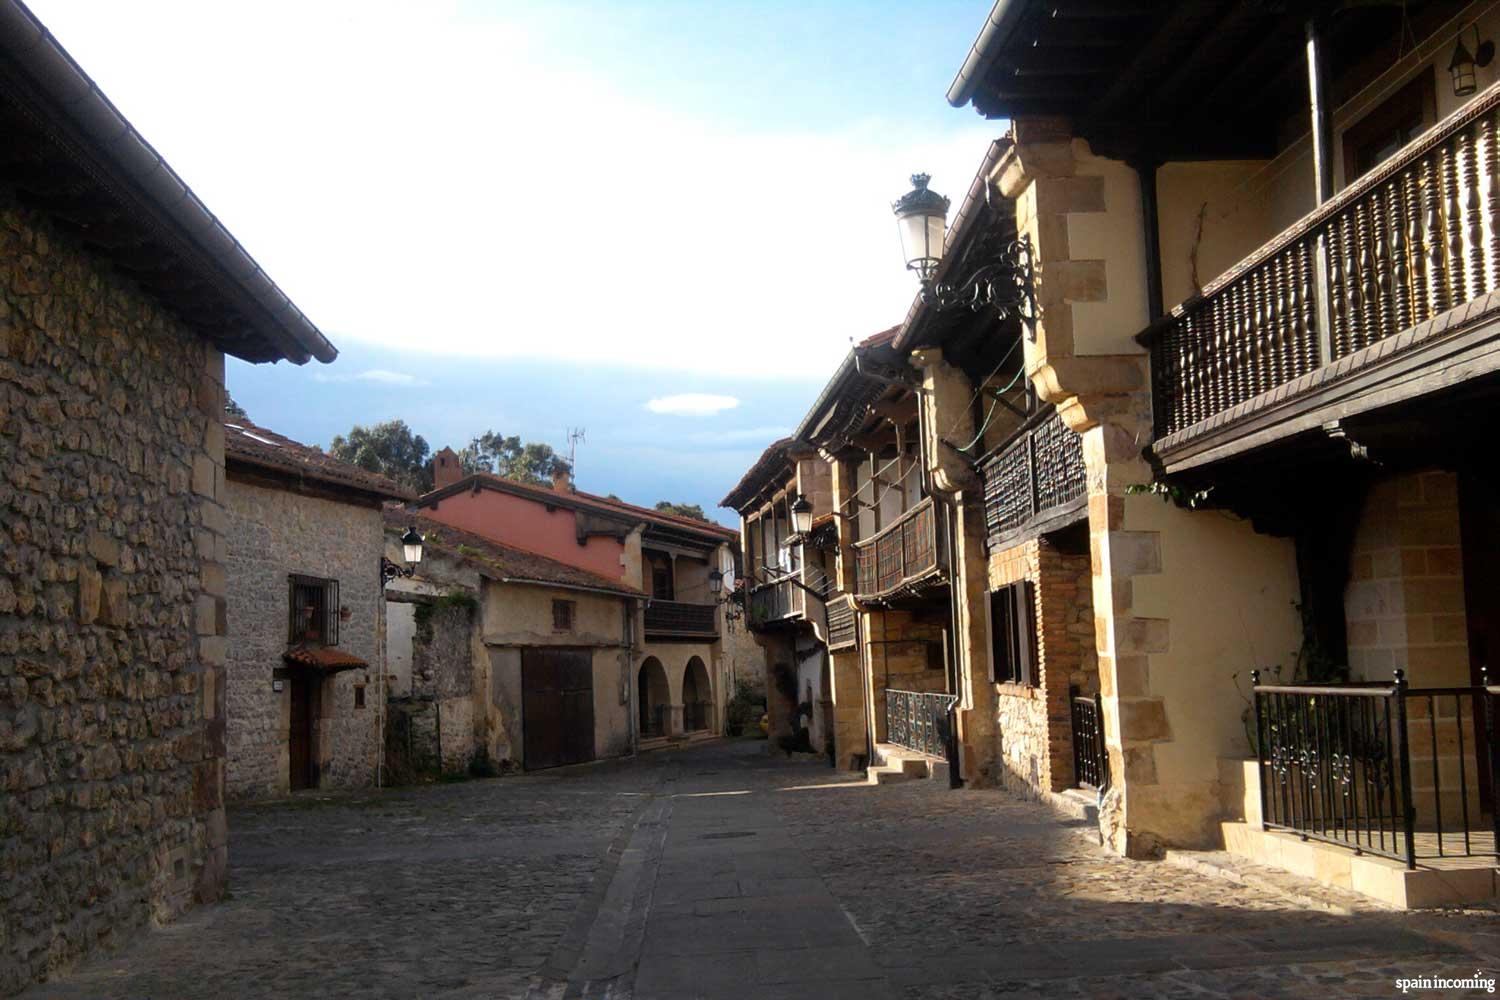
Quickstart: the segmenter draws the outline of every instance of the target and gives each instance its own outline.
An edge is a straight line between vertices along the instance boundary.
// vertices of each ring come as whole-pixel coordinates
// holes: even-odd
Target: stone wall
[[[468,772],[472,767],[499,764],[489,759],[483,729],[476,721],[476,687],[474,646],[477,602],[462,597],[407,604],[390,603],[389,609],[411,608],[414,629],[409,641],[410,681],[390,701],[387,721],[386,758],[393,782],[407,780],[418,776]]]
[[[943,649],[946,622],[948,618],[947,608],[932,611],[880,610],[864,612],[862,626],[862,650],[871,686],[869,709],[874,720],[877,743],[887,739],[885,696],[886,689],[941,692],[948,688]]]
[[[289,792],[289,731],[291,684],[274,691],[272,676],[286,667],[281,657],[288,647],[289,574],[339,580],[340,619],[338,647],[370,663],[370,670],[343,671],[321,682],[320,715],[313,728],[319,788],[373,786],[380,749],[379,683],[383,644],[383,605],[379,567],[384,541],[380,510],[232,479],[228,485],[229,654],[228,659],[228,793],[231,798],[256,798]],[[368,686],[363,707],[356,707],[356,690]]]
[[[0,481],[0,807],[0,994],[68,965],[98,945],[113,945],[143,924],[173,918],[192,903],[219,897],[227,864],[227,836],[222,806],[224,633],[222,355],[0,189],[0,447],[7,460]]]

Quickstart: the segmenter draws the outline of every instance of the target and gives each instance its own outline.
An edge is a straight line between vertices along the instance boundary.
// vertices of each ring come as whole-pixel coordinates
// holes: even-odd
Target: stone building
[[[393,578],[386,586],[390,650],[388,759],[397,778],[460,772],[490,773],[516,768],[532,770],[630,754],[635,748],[632,720],[632,680],[642,641],[634,626],[645,594],[625,584],[395,507],[386,511],[388,549],[394,556],[408,527],[424,538],[424,558],[413,576]]]
[[[227,575],[228,579],[227,727],[227,795],[231,798],[268,797],[301,789],[373,786],[379,768],[384,640],[381,562],[385,549],[381,504],[415,497],[404,487],[240,418],[225,421]]]
[[[332,360],[337,354],[18,0],[0,0],[0,387],[0,449],[7,458],[0,493],[0,789],[0,992],[11,993],[72,963],[86,953],[221,895],[228,859],[224,808],[226,605],[223,409],[225,353],[253,362]]]
[[[506,650],[500,676],[525,686],[529,676],[540,686],[556,670],[577,675],[573,701],[585,704],[583,667],[563,665],[561,651],[543,654],[542,647],[570,646],[593,649],[594,727],[615,715],[603,712],[604,691],[613,691],[628,712],[620,731],[596,732],[589,756],[660,746],[680,738],[720,733],[729,689],[724,643],[725,611],[720,594],[736,574],[735,533],[712,523],[670,515],[575,490],[564,475],[550,488],[520,483],[487,473],[462,475],[449,448],[435,458],[435,489],[412,505],[425,518],[498,544],[515,553],[582,570],[607,584],[607,599],[580,595],[546,596],[534,588],[486,592],[485,645]],[[580,720],[572,748],[538,742],[544,732],[555,742],[568,728],[546,718],[551,703],[539,697],[532,742],[513,742],[524,751],[517,758],[527,769],[577,758],[587,743]],[[631,651],[625,677],[604,677],[598,650],[622,644]],[[638,596],[625,619],[619,591]],[[529,708],[522,698],[522,729]]]

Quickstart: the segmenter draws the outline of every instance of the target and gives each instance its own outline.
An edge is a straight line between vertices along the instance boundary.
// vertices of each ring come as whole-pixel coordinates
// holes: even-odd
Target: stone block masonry
[[[0,452],[6,459],[0,471],[0,789],[0,994],[46,977],[92,949],[220,895],[228,862],[223,808],[225,607],[223,561],[223,355],[0,188]]]

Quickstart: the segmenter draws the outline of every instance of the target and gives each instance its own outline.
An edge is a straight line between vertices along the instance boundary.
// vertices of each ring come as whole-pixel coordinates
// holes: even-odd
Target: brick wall
[[[1069,553],[1043,537],[993,554],[989,564],[989,583],[991,590],[1024,580],[1032,581],[1036,600],[1036,637],[1038,683],[1034,686],[1009,683],[996,684],[996,737],[995,772],[990,778],[1011,789],[1033,792],[1060,791],[1074,785],[1069,691],[1075,687],[1084,695],[1098,691],[1097,656],[1093,647],[1094,627],[1091,593],[1091,565],[1088,553]]]
[[[227,862],[227,836],[222,806],[224,637],[222,355],[0,188],[0,452],[7,456],[0,482],[0,809],[0,993],[12,992],[139,928],[221,894]]]

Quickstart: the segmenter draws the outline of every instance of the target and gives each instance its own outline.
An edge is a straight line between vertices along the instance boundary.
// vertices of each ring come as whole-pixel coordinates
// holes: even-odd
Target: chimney
[[[554,470],[552,474],[552,487],[554,491],[562,493],[572,492],[571,476],[569,470],[563,468]]]
[[[458,456],[450,447],[445,447],[435,454],[433,460],[433,485],[434,491],[455,484],[464,477]]]

